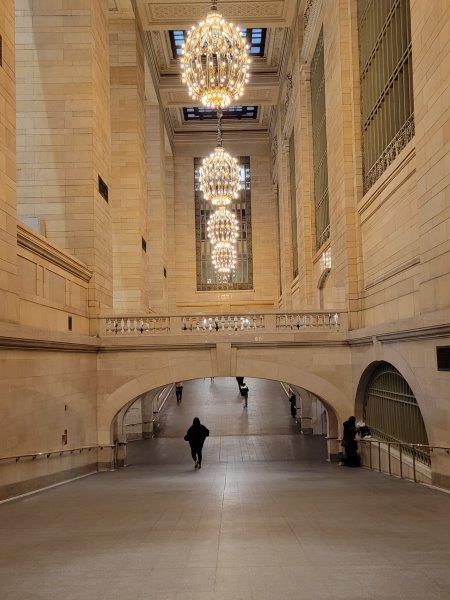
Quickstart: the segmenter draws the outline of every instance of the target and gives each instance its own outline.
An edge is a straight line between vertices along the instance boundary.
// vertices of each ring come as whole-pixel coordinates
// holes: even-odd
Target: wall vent
[[[72,331],[73,325],[73,321],[72,316],[68,316],[68,330],[71,331]]]
[[[106,202],[109,202],[108,186],[107,185],[104,181],[99,174],[98,179],[98,188],[100,195],[104,198]]]
[[[147,243],[143,236],[141,239],[142,249],[145,253],[147,250]]]
[[[437,363],[437,369],[441,371],[450,371],[450,346],[443,346],[441,347],[436,347]]]
[[[167,271],[165,267],[164,266],[163,273],[165,278],[167,278]]]

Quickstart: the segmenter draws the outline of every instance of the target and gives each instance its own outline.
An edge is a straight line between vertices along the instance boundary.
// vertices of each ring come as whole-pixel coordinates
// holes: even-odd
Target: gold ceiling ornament
[[[239,28],[226,20],[217,10],[217,0],[213,0],[211,9],[206,18],[197,25],[192,27],[188,33],[181,58],[182,81],[187,84],[191,98],[200,102],[204,107],[222,109],[227,107],[242,96],[245,84],[248,80],[250,59],[248,53],[249,47]]]
[[[212,253],[212,262],[215,269],[220,276],[230,275],[236,269],[237,253],[235,246],[228,242],[219,242],[214,245]]]
[[[240,167],[238,161],[223,149],[222,140],[221,122],[222,114],[219,110],[218,117],[218,140],[217,145],[213,152],[202,161],[199,174],[199,185],[206,201],[211,202],[213,206],[226,206],[238,198],[241,187]]]
[[[207,223],[207,231],[210,242],[215,245],[222,242],[225,242],[233,244],[237,241],[239,228],[237,218],[233,212],[222,206],[212,214]]]

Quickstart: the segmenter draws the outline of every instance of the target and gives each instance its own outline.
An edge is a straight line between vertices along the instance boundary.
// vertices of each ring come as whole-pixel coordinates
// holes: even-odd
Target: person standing
[[[209,436],[209,431],[200,421],[198,417],[194,417],[192,426],[188,430],[184,438],[184,440],[189,442],[192,457],[195,463],[195,469],[200,469],[202,464],[202,451],[205,439]]]
[[[239,391],[241,388],[244,384],[244,377],[236,377],[236,382],[237,380]]]
[[[294,394],[292,394],[289,399],[291,416],[292,416],[293,419],[296,419],[297,414],[296,399],[296,395]]]
[[[175,385],[175,390],[177,403],[178,405],[181,404],[183,389],[183,382],[176,382]]]
[[[345,466],[354,467],[360,466],[360,459],[358,453],[358,446],[356,438],[357,431],[356,424],[356,418],[352,415],[343,425],[343,437],[342,442],[345,452],[345,457],[344,462]]]

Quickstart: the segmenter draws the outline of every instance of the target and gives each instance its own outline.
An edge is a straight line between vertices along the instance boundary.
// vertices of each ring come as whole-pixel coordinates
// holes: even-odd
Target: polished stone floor
[[[302,437],[290,419],[287,400],[274,383],[250,381],[250,407],[245,415],[231,379],[186,383],[182,407],[169,400],[159,439],[132,445],[128,469],[96,475],[0,506],[0,600],[112,600],[128,598],[139,600],[389,600],[442,600],[450,598],[450,495],[365,470],[343,468],[323,462],[323,440]],[[195,472],[181,436],[193,417],[198,415],[212,431],[205,448],[204,469]]]

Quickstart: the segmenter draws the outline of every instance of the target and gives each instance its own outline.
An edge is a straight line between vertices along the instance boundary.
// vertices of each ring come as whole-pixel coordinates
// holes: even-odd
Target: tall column
[[[144,53],[141,33],[134,18],[111,17],[110,22],[111,107],[112,139],[112,181],[111,200],[113,220],[113,261],[114,309],[125,313],[146,314],[149,309],[149,263],[148,256],[151,251],[148,242],[148,213],[145,148],[145,82]]]
[[[164,275],[164,268],[167,272],[167,243],[165,161],[165,137],[164,122],[160,107],[147,101],[146,106],[146,151],[147,173],[147,190],[149,214],[149,222],[150,262],[149,266],[150,286],[150,306],[153,311],[161,313],[167,312],[167,279]]]
[[[40,231],[60,247],[70,252],[89,266],[93,273],[89,291],[89,305],[93,315],[111,306],[112,296],[111,239],[110,208],[106,194],[100,194],[99,177],[110,186],[110,137],[108,39],[108,0],[85,0],[77,2],[34,0],[16,0],[17,38],[17,80],[18,218],[33,218]]]
[[[333,304],[336,309],[342,308],[350,311],[350,328],[358,327],[361,290],[361,280],[358,272],[359,266],[360,246],[358,225],[356,221],[356,203],[362,192],[360,127],[358,53],[358,46],[356,20],[356,2],[352,0],[337,0],[327,5],[324,15],[325,94],[326,98],[329,196],[332,265],[333,273]]]
[[[299,247],[299,276],[301,284],[299,288],[299,304],[302,309],[312,309],[314,304],[313,275],[313,260],[315,239],[314,228],[313,165],[312,158],[313,154],[312,141],[311,104],[309,66],[301,65],[299,71],[299,93],[298,120],[299,134],[296,138],[299,140],[297,156],[297,168],[299,172],[299,190],[298,194],[301,200],[298,204],[298,226],[301,233],[298,237]]]
[[[18,321],[18,305],[16,293],[17,259],[16,206],[16,98],[15,75],[15,27],[14,0],[3,0],[0,4],[0,34],[2,38],[3,53],[0,68],[0,321]]]
[[[283,294],[282,301],[282,309],[290,309],[292,306],[292,301],[291,286],[293,278],[292,267],[292,250],[291,217],[290,191],[289,180],[289,142],[283,138],[283,132],[279,126],[279,161],[278,159],[279,170],[278,183],[279,181],[280,225],[280,230],[281,242],[280,246],[281,260],[281,278]]]
[[[450,204],[448,194],[450,178],[448,164],[449,137],[448,132],[449,107],[448,102],[448,54],[446,47],[449,26],[448,5],[444,2],[436,2],[432,4],[432,9],[417,0],[411,0],[411,19],[415,136],[415,142],[420,238],[420,314],[449,308],[450,272],[450,247],[449,238]]]

